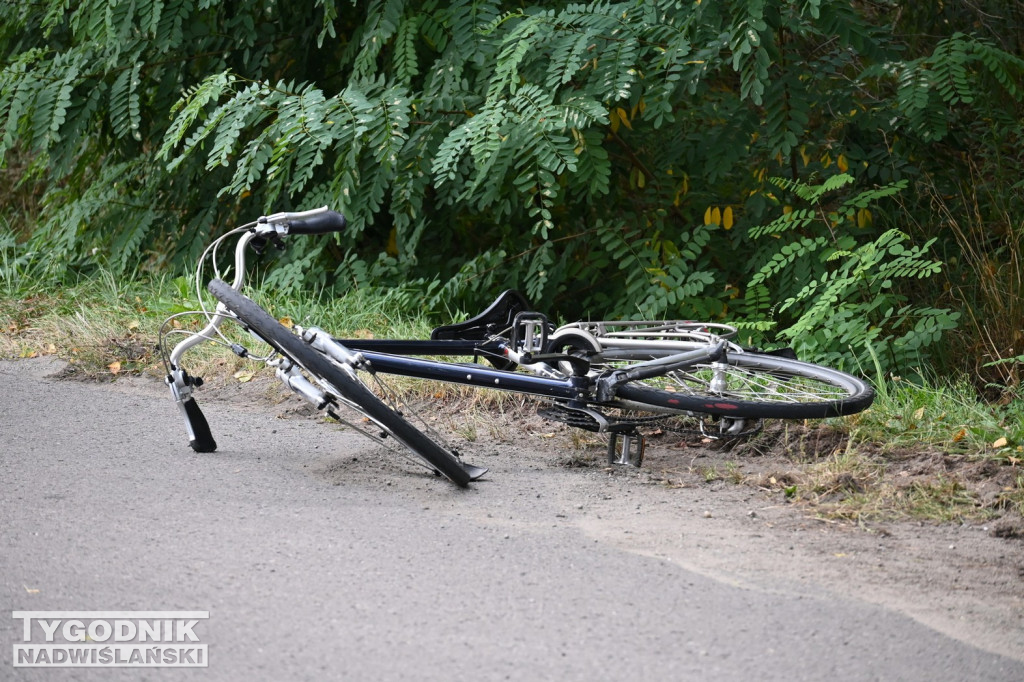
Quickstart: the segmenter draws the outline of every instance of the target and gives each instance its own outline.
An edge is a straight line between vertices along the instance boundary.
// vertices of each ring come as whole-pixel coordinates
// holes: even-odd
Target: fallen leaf
[[[1008,444],[1007,438],[1001,437],[992,443],[992,447],[996,449],[1002,448],[1007,446]]]
[[[925,409],[926,408],[922,407],[917,410],[916,410],[914,414],[914,418],[919,420],[922,419],[925,413]]]
[[[136,331],[140,326],[140,322],[137,320],[131,320],[127,325],[128,330],[132,332]]]
[[[965,438],[967,434],[967,430],[961,427],[952,437],[953,442],[959,442]]]
[[[286,328],[290,329],[294,326],[294,322],[291,318],[286,316],[286,317],[279,318],[279,322]]]
[[[48,343],[44,345],[43,352],[45,354],[51,355],[56,353],[57,349],[53,343]]]
[[[233,376],[236,379],[241,383],[245,383],[250,381],[253,379],[254,373],[248,370],[240,370],[235,372]]]
[[[112,374],[117,375],[121,370],[121,363],[118,361],[116,361],[111,363],[107,366]]]

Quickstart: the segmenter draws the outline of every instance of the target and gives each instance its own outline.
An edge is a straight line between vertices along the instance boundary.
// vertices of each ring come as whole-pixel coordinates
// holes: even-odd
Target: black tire
[[[346,402],[357,406],[358,410],[436,470],[460,486],[466,487],[470,481],[482,474],[481,470],[461,463],[456,457],[429,438],[383,402],[361,383],[292,333],[253,301],[217,278],[208,284],[209,291],[228,308],[242,324],[283,355],[297,363],[310,374],[341,394]]]
[[[874,389],[864,381],[840,371],[804,362],[755,353],[735,352],[727,355],[725,372],[729,387],[722,391],[711,391],[710,378],[715,369],[706,364],[653,379],[622,385],[615,391],[619,402],[625,401],[631,408],[658,411],[688,411],[735,418],[801,419],[824,418],[853,414],[868,408],[874,400]]]

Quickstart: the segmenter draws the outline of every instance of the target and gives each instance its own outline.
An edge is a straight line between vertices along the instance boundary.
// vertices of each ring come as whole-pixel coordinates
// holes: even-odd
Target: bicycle
[[[724,324],[667,320],[578,322],[556,327],[514,290],[504,292],[480,314],[468,320],[435,328],[429,339],[338,339],[316,326],[285,326],[240,291],[245,284],[247,249],[261,253],[271,243],[283,249],[286,236],[324,234],[345,229],[343,216],[324,207],[310,211],[278,213],[233,229],[212,242],[200,257],[194,278],[201,303],[203,262],[210,257],[216,274],[206,287],[219,302],[213,312],[206,309],[173,315],[161,327],[159,344],[167,372],[165,380],[184,418],[192,450],[209,453],[218,447],[192,393],[203,381],[186,373],[179,362],[186,351],[207,340],[225,344],[238,356],[264,362],[286,386],[329,417],[345,423],[338,411],[343,404],[365,417],[380,430],[376,435],[350,421],[345,422],[380,442],[390,437],[415,459],[462,487],[486,474],[486,469],[462,461],[461,454],[425,425],[415,427],[384,376],[397,375],[525,394],[544,400],[543,416],[609,437],[608,461],[639,466],[643,460],[646,428],[667,428],[697,418],[703,432],[712,421],[723,436],[748,434],[750,420],[828,418],[856,413],[870,406],[875,392],[865,381],[844,372],[741,346],[734,341],[736,329]],[[268,355],[254,355],[248,347],[229,339],[218,329],[225,320],[234,321],[272,349]],[[217,249],[226,239],[239,234],[235,249],[233,283],[224,282],[217,267]],[[188,314],[202,314],[208,324],[199,332],[168,328],[174,318]],[[167,352],[166,337],[183,333],[189,335]],[[472,358],[471,362],[438,361],[437,356]]]

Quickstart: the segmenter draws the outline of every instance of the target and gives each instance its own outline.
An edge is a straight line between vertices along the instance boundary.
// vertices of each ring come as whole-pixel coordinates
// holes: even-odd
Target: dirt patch
[[[885,448],[884,444],[853,442],[845,431],[826,424],[775,422],[766,423],[762,431],[747,439],[717,440],[699,437],[650,439],[657,448],[670,454],[649,456],[644,466],[667,481],[723,481],[752,488],[830,519],[848,519],[864,524],[897,520],[916,520],[962,523],[992,521],[1005,517],[1010,521],[1020,520],[1024,507],[1024,470],[1018,461],[974,458],[927,448]]]
[[[1024,660],[1024,524],[1019,507],[999,501],[1020,474],[1020,467],[966,460],[933,451],[886,453],[883,448],[868,448],[863,454],[840,430],[820,425],[770,423],[753,439],[714,442],[699,436],[662,435],[651,440],[641,469],[607,465],[602,443],[586,444],[576,451],[563,434],[560,446],[553,443],[551,465],[608,477],[614,491],[582,524],[588,533],[627,549],[672,560],[710,576],[759,587],[782,575],[811,592],[822,588],[850,599],[863,599],[894,608],[942,632],[988,650]],[[928,491],[943,493],[950,502],[944,516],[929,505]],[[640,495],[622,494],[640,488]]]
[[[851,521],[865,528],[892,522],[983,524],[993,536],[1014,540],[1024,534],[1013,529],[1024,528],[1024,467],[1019,459],[974,458],[931,448],[888,447],[883,443],[852,441],[848,432],[827,423],[768,421],[748,436],[714,438],[701,433],[695,422],[692,432],[677,432],[648,429],[646,455],[637,475],[672,488],[714,484],[735,486],[831,521]],[[409,412],[420,420],[416,425],[461,443],[460,451],[471,451],[475,442],[509,442],[528,434],[553,455],[555,465],[567,468],[607,468],[607,438],[539,415],[537,403],[522,397],[471,392],[423,396],[412,401]],[[224,361],[197,394],[197,398],[251,406],[256,402],[268,405],[277,418],[320,418],[317,412],[267,372],[231,374],[231,365]],[[54,376],[61,379],[112,381],[116,376],[82,371],[74,364],[64,363]],[[137,367],[119,378],[123,381],[163,380],[160,366]],[[148,358],[143,349],[134,349],[140,363]]]

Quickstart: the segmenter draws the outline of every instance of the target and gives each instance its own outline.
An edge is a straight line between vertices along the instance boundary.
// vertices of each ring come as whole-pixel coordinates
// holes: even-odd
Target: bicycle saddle
[[[481,313],[465,321],[437,327],[431,333],[431,340],[485,340],[491,335],[511,327],[515,318],[518,313],[532,310],[529,301],[518,291],[510,289],[503,292]]]

